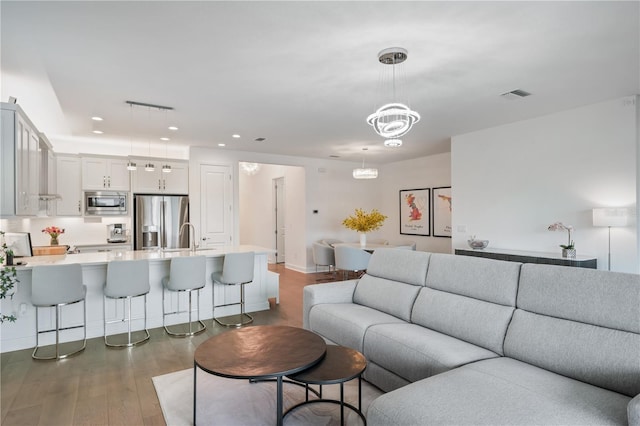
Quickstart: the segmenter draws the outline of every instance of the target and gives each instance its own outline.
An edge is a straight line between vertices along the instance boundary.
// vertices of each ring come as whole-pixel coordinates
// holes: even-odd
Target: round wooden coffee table
[[[287,375],[289,379],[308,385],[313,384],[320,385],[319,399],[309,400],[309,395],[307,390],[305,401],[294,405],[285,412],[285,416],[297,408],[307,404],[320,403],[329,403],[340,404],[341,425],[344,425],[344,407],[348,407],[359,415],[366,426],[366,419],[361,410],[362,404],[362,397],[361,376],[366,368],[367,364],[366,358],[359,352],[353,349],[341,346],[328,345],[326,349],[326,355],[320,362],[309,368],[298,373]],[[344,402],[344,383],[358,377],[358,408],[352,405]],[[340,400],[326,399],[322,398],[322,385],[329,385],[332,384],[340,384]]]
[[[322,360],[326,351],[326,344],[320,336],[308,330],[287,326],[268,326],[255,326],[228,331],[212,337],[197,347],[194,356],[194,398],[193,415],[194,425],[196,425],[197,381],[197,368],[211,374],[227,378],[244,379],[260,379],[277,378],[277,425],[281,426],[283,419],[283,377],[307,369]]]

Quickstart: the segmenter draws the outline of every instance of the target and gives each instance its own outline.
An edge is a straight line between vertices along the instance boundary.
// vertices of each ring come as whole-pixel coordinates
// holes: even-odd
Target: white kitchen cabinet
[[[82,216],[82,200],[81,177],[81,162],[79,157],[73,156],[58,155],[56,160],[56,179],[57,193],[62,197],[56,201],[56,214],[59,216]]]
[[[99,190],[130,191],[130,186],[129,172],[127,169],[127,158],[89,157],[82,157],[82,189],[87,190]]]
[[[188,194],[189,185],[188,184],[188,162],[170,162],[157,160],[141,159],[135,159],[138,167],[136,171],[132,173],[132,188],[134,193],[143,193],[154,194],[158,193],[165,194],[175,194],[177,195]],[[151,172],[145,170],[144,165],[151,161],[155,166],[155,170]],[[166,164],[171,166],[171,173],[166,173],[162,172],[162,166]]]
[[[33,216],[38,213],[39,203],[39,133],[33,124],[19,106],[14,104],[2,103],[1,108],[1,139],[0,143],[2,178],[0,197],[0,216]]]
[[[57,190],[57,170],[56,157],[52,150],[48,150],[46,154],[47,154],[47,178],[46,176],[47,183],[46,190],[47,195],[55,194]],[[41,205],[44,204],[44,208],[47,216],[52,217],[56,215],[56,204],[55,199],[41,199]],[[41,193],[42,191],[42,181],[41,183]]]

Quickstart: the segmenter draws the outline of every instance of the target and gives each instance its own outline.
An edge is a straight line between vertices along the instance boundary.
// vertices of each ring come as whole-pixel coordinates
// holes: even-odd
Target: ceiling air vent
[[[531,95],[532,94],[528,92],[520,89],[516,89],[509,92],[504,93],[500,95],[502,97],[509,100],[514,100],[523,98]]]

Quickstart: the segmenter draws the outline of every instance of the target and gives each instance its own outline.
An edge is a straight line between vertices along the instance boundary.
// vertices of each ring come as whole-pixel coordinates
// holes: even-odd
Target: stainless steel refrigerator
[[[134,199],[134,250],[189,248],[190,242],[189,227],[180,228],[189,220],[189,209],[188,196],[172,196],[135,194]]]

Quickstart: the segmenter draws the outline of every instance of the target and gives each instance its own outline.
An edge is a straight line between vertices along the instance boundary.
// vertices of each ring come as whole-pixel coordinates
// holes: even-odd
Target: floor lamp
[[[620,208],[593,208],[593,226],[604,227],[608,227],[608,270],[611,271],[611,227],[623,227],[628,225],[629,219],[629,213],[628,209]]]

